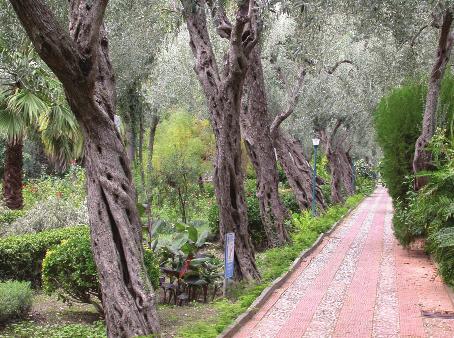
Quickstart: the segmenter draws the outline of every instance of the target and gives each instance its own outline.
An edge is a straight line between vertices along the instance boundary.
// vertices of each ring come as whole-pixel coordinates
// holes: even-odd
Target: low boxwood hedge
[[[42,267],[43,288],[49,294],[56,294],[58,298],[68,303],[74,302],[91,304],[95,305],[100,312],[102,311],[102,296],[96,267],[91,249],[90,236],[87,228],[80,236],[67,239],[62,241],[62,243],[48,251],[43,262]],[[150,281],[155,289],[159,287],[159,279],[160,273],[159,264],[153,252],[148,249],[144,249],[144,260],[146,272]]]
[[[71,227],[45,231],[39,233],[5,237],[0,239],[0,281],[11,280],[30,281],[34,287],[41,285],[41,274],[42,262],[48,249],[56,245],[60,244],[62,240],[79,236],[88,228],[85,226],[78,226],[76,227]]]

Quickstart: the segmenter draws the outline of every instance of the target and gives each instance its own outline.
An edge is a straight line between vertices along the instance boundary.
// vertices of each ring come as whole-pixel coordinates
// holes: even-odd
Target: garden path
[[[454,319],[441,318],[441,315],[454,311],[454,306],[429,257],[419,247],[408,250],[401,247],[394,237],[392,229],[392,206],[391,199],[383,187],[379,187],[372,196],[366,198],[354,212],[308,257],[280,288],[276,290],[268,300],[235,336],[239,338],[254,337],[318,337],[336,337],[340,338],[355,337],[427,337],[454,338]]]

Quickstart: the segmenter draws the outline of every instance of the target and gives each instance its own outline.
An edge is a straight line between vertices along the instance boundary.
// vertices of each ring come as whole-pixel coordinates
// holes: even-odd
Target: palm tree
[[[38,119],[39,114],[47,109],[46,103],[33,93],[23,88],[15,88],[11,93],[11,89],[2,91],[0,95],[0,127],[3,131],[7,140],[5,154],[3,185],[3,195],[6,206],[12,209],[19,209],[23,207],[22,190],[22,180],[23,174],[22,169],[23,161],[22,152],[24,139],[28,129],[32,127]]]
[[[8,142],[6,146],[3,181],[3,196],[6,206],[12,209],[20,209],[23,205],[22,190],[23,174],[22,170],[23,158],[22,154],[24,139],[33,131],[37,131],[48,157],[60,168],[64,168],[69,161],[79,158],[82,154],[83,144],[83,139],[78,125],[66,102],[61,86],[51,73],[37,59],[32,49],[29,45],[18,51],[10,52],[4,48],[0,53],[0,77],[5,80],[0,85],[0,130]]]

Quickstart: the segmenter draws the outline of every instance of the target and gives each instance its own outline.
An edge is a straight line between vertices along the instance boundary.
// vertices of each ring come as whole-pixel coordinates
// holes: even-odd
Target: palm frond
[[[21,118],[30,126],[37,125],[39,118],[40,114],[47,113],[45,112],[49,109],[45,101],[38,96],[34,93],[26,89],[17,89],[12,95],[7,98],[7,109]]]

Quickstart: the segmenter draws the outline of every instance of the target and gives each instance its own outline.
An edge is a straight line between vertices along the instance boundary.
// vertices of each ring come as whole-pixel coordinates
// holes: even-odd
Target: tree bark
[[[127,154],[118,132],[114,124],[114,117],[116,98],[114,77],[108,51],[108,43],[103,24],[103,17],[108,1],[93,1],[73,0],[69,1],[69,35],[62,29],[46,4],[41,0],[10,0],[14,9],[38,53],[63,84],[68,102],[81,126],[85,139],[85,164],[87,176],[88,205],[93,255],[97,266],[101,287],[108,337],[129,337],[159,333],[159,326],[152,286],[148,279],[143,260],[143,252],[141,232],[135,200],[135,191]]]
[[[339,149],[330,147],[326,152],[330,171],[332,177],[331,180],[331,201],[335,204],[339,204],[344,202],[344,192],[352,196],[353,192],[351,181],[351,168],[349,171],[344,157],[347,155],[343,154]],[[347,181],[350,179],[350,182]]]
[[[149,242],[151,246],[152,237],[153,225],[152,213],[153,193],[151,188],[152,184],[153,166],[152,162],[153,156],[154,145],[154,141],[156,133],[156,129],[159,122],[159,118],[157,115],[153,114],[151,118],[149,139],[148,140],[148,145],[147,168],[148,185],[145,190],[147,205],[146,209],[147,217],[147,225],[149,236]]]
[[[249,53],[255,44],[257,36],[252,31],[253,25],[247,25],[251,18],[249,1],[239,3],[235,23],[229,30],[229,49],[225,56],[223,71],[219,71],[213,51],[207,27],[206,11],[206,2],[202,0],[197,0],[193,2],[182,0],[185,18],[190,37],[190,45],[196,61],[195,70],[206,96],[212,124],[216,140],[216,153],[214,163],[214,182],[216,197],[220,212],[220,235],[223,240],[225,233],[235,232],[235,280],[243,279],[248,281],[259,279],[260,275],[256,266],[254,250],[248,231],[248,223],[243,182],[243,172],[241,167],[240,122],[241,101],[244,78],[247,70]]]
[[[451,28],[453,20],[453,16],[452,7],[446,9],[443,17],[443,21],[440,32],[435,63],[432,69],[429,81],[424,113],[421,133],[416,142],[413,163],[413,170],[415,174],[421,171],[430,169],[431,161],[431,153],[426,149],[435,131],[436,121],[436,112],[438,103],[438,99],[442,81],[445,70],[450,58],[454,38],[451,32]],[[426,177],[416,177],[415,182],[415,188],[419,189],[428,183]]]
[[[299,206],[302,210],[310,208],[312,204],[312,179],[313,171],[310,164],[308,162],[304,157],[301,145],[297,140],[281,131],[278,129],[273,138],[274,149],[275,147],[278,159],[286,175],[288,182],[294,193]],[[316,195],[316,203],[318,208],[324,210],[326,205],[320,186],[322,182],[320,178],[317,178]]]
[[[133,119],[132,115],[135,114],[128,109],[125,112],[124,116],[124,120],[126,129],[125,133],[127,146],[127,153],[129,160],[131,163],[131,165],[134,165],[135,159],[136,146],[135,145],[135,133],[133,125]],[[129,109],[130,105],[128,105]]]
[[[261,55],[260,46],[257,45],[251,53],[250,62],[245,82],[245,92],[247,92],[247,104],[241,112],[241,131],[249,157],[255,169],[257,185],[256,193],[259,203],[262,223],[266,234],[269,247],[274,247],[286,244],[290,239],[284,224],[289,215],[279,196],[278,185],[279,181],[279,177],[276,164],[276,159],[270,133],[271,120],[268,114],[267,102],[264,83],[263,68],[261,62]]]
[[[17,140],[10,140],[6,143],[4,167],[3,180],[3,196],[6,206],[10,209],[22,209],[23,205],[22,187],[23,179],[23,142],[22,138]]]
[[[145,185],[145,171],[143,165],[143,153],[144,137],[145,129],[144,125],[143,120],[144,119],[143,114],[140,114],[139,119],[139,132],[138,153],[138,163],[140,166],[141,177],[143,186]]]
[[[320,137],[327,156],[329,168],[331,175],[331,202],[335,204],[343,203],[345,199],[344,196],[349,196],[354,194],[353,179],[352,160],[348,151],[346,151],[341,143],[336,143],[335,137],[338,130],[342,123],[342,121],[338,120],[330,137],[328,137],[325,130],[319,130]]]

